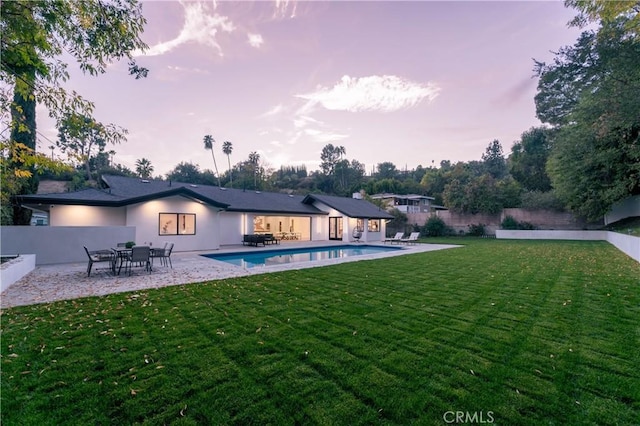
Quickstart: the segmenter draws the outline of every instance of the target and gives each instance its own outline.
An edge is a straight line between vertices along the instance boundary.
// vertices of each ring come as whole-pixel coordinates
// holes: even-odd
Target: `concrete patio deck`
[[[5,290],[0,296],[0,309],[94,296],[99,296],[116,293],[149,289],[243,276],[316,267],[348,262],[383,258],[387,257],[459,247],[454,245],[428,244],[401,245],[405,250],[343,258],[285,264],[247,269],[201,256],[203,254],[214,253],[218,254],[245,251],[249,252],[274,250],[288,248],[296,248],[341,245],[346,243],[321,241],[292,243],[264,247],[226,246],[222,249],[199,252],[175,252],[171,257],[173,268],[162,266],[156,260],[152,273],[147,273],[142,267],[134,271],[133,275],[114,275],[100,264],[96,264],[89,278],[86,273],[87,263],[80,263],[40,266]]]

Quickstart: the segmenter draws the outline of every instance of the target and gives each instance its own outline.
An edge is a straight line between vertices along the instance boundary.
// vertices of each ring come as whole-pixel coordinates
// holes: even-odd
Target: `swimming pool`
[[[274,250],[255,252],[250,252],[219,254],[205,254],[201,256],[213,259],[226,262],[246,268],[250,268],[319,260],[341,258],[388,252],[393,251],[402,250],[402,247],[389,247],[366,245],[340,245],[342,246],[319,247]]]

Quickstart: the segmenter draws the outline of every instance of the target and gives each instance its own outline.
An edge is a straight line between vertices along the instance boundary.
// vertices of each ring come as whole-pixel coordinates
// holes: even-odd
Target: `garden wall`
[[[493,235],[500,226],[505,217],[511,216],[519,222],[527,222],[532,224],[538,228],[545,229],[578,230],[587,228],[588,224],[577,218],[571,213],[548,210],[532,210],[517,208],[508,208],[497,214],[470,214],[456,213],[449,210],[444,210],[436,211],[436,215],[444,221],[446,225],[454,229],[457,233],[461,231],[467,233],[469,225],[485,224],[486,233]],[[408,213],[408,223],[423,226],[433,213]]]
[[[524,239],[557,240],[602,240],[607,241],[636,261],[640,262],[640,237],[631,236],[615,232],[605,231],[578,231],[564,230],[566,231],[552,230],[496,230],[496,237],[500,239]]]
[[[609,213],[605,216],[604,220],[606,225],[630,217],[640,217],[640,195],[631,197],[624,200],[613,205]]]
[[[7,288],[26,275],[35,269],[36,256],[32,254],[28,254],[24,255],[21,255],[16,258],[4,263],[0,267],[0,293],[4,292]]]
[[[136,233],[136,228],[129,226],[89,226],[85,227],[13,226],[2,226],[0,230],[0,239],[2,243],[0,249],[1,255],[36,254],[36,265],[82,262],[88,259],[83,247],[85,246],[90,250],[107,249],[113,247],[122,242],[135,241]]]

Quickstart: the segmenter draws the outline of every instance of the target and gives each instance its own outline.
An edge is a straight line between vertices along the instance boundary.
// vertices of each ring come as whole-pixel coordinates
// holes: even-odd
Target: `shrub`
[[[534,230],[538,228],[534,225],[528,222],[526,222],[522,221],[524,222],[519,222],[519,229],[524,230]]]
[[[473,236],[482,236],[486,235],[485,225],[483,224],[471,224],[469,225],[468,226],[468,230],[467,234]]]
[[[528,222],[520,222],[515,219],[511,216],[507,215],[504,219],[501,224],[501,228],[507,230],[534,230],[538,228],[536,226]]]
[[[501,224],[501,229],[510,230],[515,230],[519,229],[518,226],[518,222],[516,219],[509,215],[507,215],[503,220]]]
[[[445,223],[441,218],[434,216],[430,217],[422,228],[422,234],[426,236],[436,237],[437,236],[444,236],[451,235],[452,231]]]

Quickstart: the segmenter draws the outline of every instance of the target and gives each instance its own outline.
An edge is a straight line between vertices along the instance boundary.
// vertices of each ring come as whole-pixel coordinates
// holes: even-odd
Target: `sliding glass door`
[[[343,230],[343,217],[329,217],[329,240],[342,240]]]

